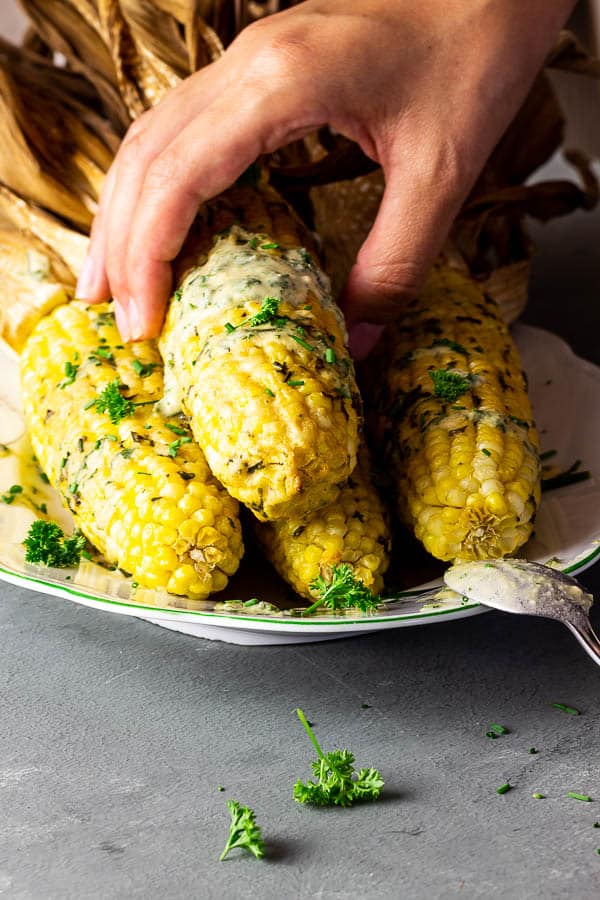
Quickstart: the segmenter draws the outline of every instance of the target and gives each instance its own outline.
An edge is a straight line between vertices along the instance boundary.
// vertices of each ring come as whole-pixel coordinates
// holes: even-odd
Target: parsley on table
[[[38,519],[33,522],[23,543],[26,549],[25,562],[57,567],[70,567],[78,564],[85,546],[85,537],[76,530],[71,537],[66,537],[58,524]]]
[[[318,592],[320,596],[311,606],[304,610],[303,614],[310,614],[321,605],[333,610],[349,608],[357,608],[364,612],[375,611],[381,602],[380,596],[375,594],[359,579],[355,577],[350,566],[346,564],[341,564],[332,566],[330,579],[326,580],[320,575],[309,584],[310,591]]]
[[[354,756],[349,750],[338,750],[325,754],[322,750],[302,710],[296,709],[297,714],[309,737],[317,753],[318,759],[310,765],[317,780],[304,783],[300,780],[294,785],[293,796],[298,803],[310,803],[321,806],[334,805],[346,807],[358,801],[372,801],[378,799],[384,784],[379,772],[373,768],[364,768],[357,772],[354,768]]]
[[[265,856],[265,847],[260,828],[255,821],[255,814],[248,806],[241,806],[239,802],[233,799],[226,802],[231,816],[230,833],[225,847],[219,858],[222,862],[231,850],[238,847],[252,853],[258,860]]]

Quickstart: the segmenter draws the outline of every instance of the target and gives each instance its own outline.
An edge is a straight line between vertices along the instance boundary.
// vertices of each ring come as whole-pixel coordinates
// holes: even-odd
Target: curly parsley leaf
[[[57,523],[38,519],[33,522],[23,543],[26,549],[25,562],[61,568],[74,566],[78,564],[85,546],[85,537],[76,530],[71,537],[67,537]]]
[[[255,821],[255,814],[248,806],[241,806],[239,802],[233,799],[226,802],[231,816],[230,833],[225,847],[219,858],[221,862],[233,848],[240,848],[252,853],[258,860],[265,856],[265,847],[260,828]]]
[[[132,415],[137,405],[131,400],[123,396],[120,391],[120,383],[118,378],[116,378],[108,384],[93,402],[93,404],[98,412],[107,414],[112,424],[117,424],[124,418]]]
[[[300,780],[294,785],[293,796],[297,802],[325,806],[335,805],[345,807],[361,801],[373,801],[379,798],[384,782],[379,772],[373,768],[364,768],[357,772],[354,767],[355,756],[349,750],[336,750],[326,754],[322,750],[302,710],[296,709],[297,714],[317,752],[318,759],[310,764],[316,781],[309,780],[305,783]]]
[[[448,401],[453,402],[470,389],[470,383],[468,379],[458,373],[443,369],[439,369],[428,372],[433,383],[435,396]]]
[[[332,566],[330,579],[326,580],[323,576],[319,576],[312,581],[309,586],[311,591],[319,594],[318,599],[304,611],[305,615],[310,614],[321,605],[333,610],[348,608],[357,608],[364,612],[375,611],[381,602],[380,596],[373,593],[360,579],[356,578],[350,566],[346,564],[340,564]]]

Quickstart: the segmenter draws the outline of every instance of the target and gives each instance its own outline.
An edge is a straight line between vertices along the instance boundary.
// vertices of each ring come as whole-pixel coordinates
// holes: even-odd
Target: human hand
[[[218,61],[194,74],[132,125],[106,178],[77,295],[93,303],[114,296],[118,326],[125,341],[157,336],[171,285],[171,262],[180,250],[199,205],[227,188],[259,155],[273,151],[325,124],[358,143],[367,155],[382,165],[386,186],[379,213],[351,271],[342,299],[354,354],[360,358],[372,348],[384,322],[401,315],[402,302],[415,293],[442,244],[454,218],[489,155],[522,102],[574,0],[396,0],[310,0],[245,28]]]

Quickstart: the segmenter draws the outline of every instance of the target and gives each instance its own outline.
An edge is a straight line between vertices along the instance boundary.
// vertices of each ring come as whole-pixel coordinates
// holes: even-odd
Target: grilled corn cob
[[[332,567],[343,562],[352,568],[354,576],[375,593],[379,593],[383,586],[383,576],[389,564],[390,534],[387,519],[381,502],[368,474],[367,461],[361,453],[358,465],[334,503],[318,511],[305,521],[295,517],[268,523],[255,522],[255,532],[265,554],[283,578],[302,596],[309,598],[318,595],[310,590],[310,583],[320,575],[330,578]]]
[[[223,588],[238,566],[243,550],[237,504],[213,478],[202,453],[193,441],[186,421],[180,417],[165,418],[153,408],[163,389],[162,364],[155,344],[151,341],[123,347],[108,305],[87,307],[75,301],[54,311],[39,323],[27,341],[22,356],[22,378],[25,414],[34,450],[51,483],[60,491],[79,528],[108,560],[133,575],[140,584],[199,599]]]
[[[501,557],[513,552],[529,538],[540,495],[540,469],[538,439],[517,351],[494,301],[484,295],[473,280],[451,268],[436,266],[420,296],[406,307],[403,318],[389,329],[381,384],[375,403],[380,418],[376,431],[397,486],[399,512],[430,553],[443,560]]]
[[[206,207],[197,240],[196,263],[183,279],[170,305],[160,344],[168,376],[175,381],[175,393],[212,470],[229,492],[249,507],[260,521],[305,516],[333,501],[356,465],[360,401],[348,352],[343,317],[331,297],[328,281],[302,244],[306,236],[283,201],[267,187],[236,186]]]

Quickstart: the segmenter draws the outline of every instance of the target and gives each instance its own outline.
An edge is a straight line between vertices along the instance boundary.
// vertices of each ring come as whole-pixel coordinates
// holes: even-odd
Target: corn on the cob
[[[295,517],[268,523],[255,523],[255,533],[266,555],[283,578],[302,596],[309,598],[317,595],[310,591],[310,583],[319,576],[330,577],[332,567],[343,562],[352,568],[354,576],[375,593],[379,593],[383,586],[383,576],[389,565],[390,539],[389,525],[381,501],[370,479],[367,458],[360,452],[358,465],[335,502],[304,520]]]
[[[303,246],[304,237],[296,220],[279,196],[266,187],[237,186],[206,207],[197,240],[196,264],[183,279],[170,305],[160,344],[168,376],[171,372],[180,404],[190,418],[192,430],[214,474],[230,493],[248,506],[260,520],[305,516],[333,501],[355,466],[359,427],[359,400],[341,312],[331,298],[328,281]]]
[[[229,497],[210,472],[203,455],[192,439],[187,423],[180,417],[165,418],[153,409],[163,390],[162,364],[155,344],[151,341],[123,347],[108,305],[88,307],[76,302],[60,307],[38,324],[26,343],[22,358],[22,379],[26,419],[35,452],[51,483],[58,488],[81,530],[108,560],[133,575],[140,584],[199,599],[223,588],[238,566],[243,550],[237,502]]]
[[[399,512],[431,554],[443,560],[501,557],[513,552],[529,538],[540,495],[540,469],[537,435],[518,354],[494,301],[484,295],[473,280],[451,268],[436,266],[420,296],[406,307],[402,319],[390,328],[384,353],[385,365],[376,405],[380,417],[377,432],[397,486]]]

